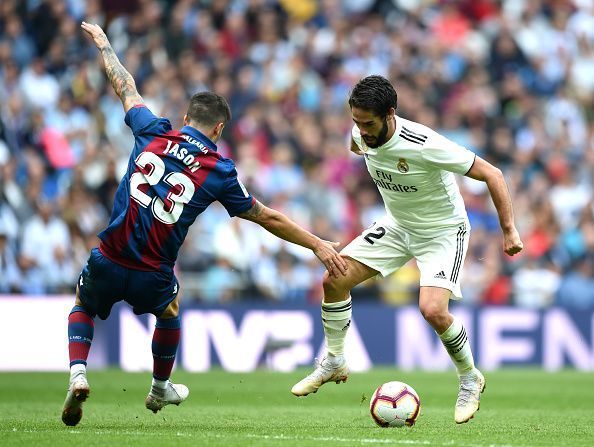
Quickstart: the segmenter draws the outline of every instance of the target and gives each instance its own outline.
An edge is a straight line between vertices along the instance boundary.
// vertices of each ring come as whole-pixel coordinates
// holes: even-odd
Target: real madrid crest
[[[400,158],[397,164],[397,168],[399,172],[403,173],[407,173],[409,171],[409,167],[404,158]]]

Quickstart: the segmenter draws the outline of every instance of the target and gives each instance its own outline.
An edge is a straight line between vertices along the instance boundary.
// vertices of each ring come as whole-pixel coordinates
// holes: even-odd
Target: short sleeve
[[[423,160],[428,163],[441,169],[463,175],[469,171],[475,160],[476,154],[462,146],[440,135],[433,135],[421,150]]]
[[[231,217],[236,216],[250,209],[255,204],[256,200],[247,190],[238,177],[234,166],[225,180],[218,201],[224,206]]]
[[[165,118],[160,118],[156,116],[144,105],[140,105],[130,108],[125,116],[125,122],[131,129],[134,135],[138,136],[149,132],[161,134],[170,131],[172,128],[170,121]]]

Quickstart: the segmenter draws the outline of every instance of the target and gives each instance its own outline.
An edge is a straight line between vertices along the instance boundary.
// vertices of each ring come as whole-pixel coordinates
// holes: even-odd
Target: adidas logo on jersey
[[[443,270],[438,273],[434,275],[434,278],[441,279],[446,279],[446,276]]]

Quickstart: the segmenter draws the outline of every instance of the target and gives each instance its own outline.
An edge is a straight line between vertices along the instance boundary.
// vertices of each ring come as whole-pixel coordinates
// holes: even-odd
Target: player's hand
[[[334,248],[340,245],[338,242],[333,242],[322,240],[321,239],[319,245],[313,249],[313,252],[324,265],[331,276],[338,277],[340,273],[346,277],[347,265],[345,261]]]
[[[105,47],[110,45],[109,41],[106,35],[103,30],[99,25],[95,24],[91,24],[83,21],[81,27],[85,32],[91,36],[94,42],[98,49],[101,49]]]
[[[503,244],[504,252],[509,255],[512,256],[520,252],[523,248],[523,244],[520,238],[518,231],[513,227],[510,231],[504,231],[503,237],[504,235]]]

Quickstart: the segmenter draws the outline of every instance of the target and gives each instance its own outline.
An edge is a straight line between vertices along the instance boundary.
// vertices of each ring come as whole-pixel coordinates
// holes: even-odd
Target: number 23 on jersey
[[[165,224],[175,224],[180,217],[183,211],[184,205],[190,201],[195,191],[195,186],[191,179],[183,173],[179,172],[172,172],[165,174],[165,164],[163,160],[155,154],[151,152],[142,152],[135,160],[135,165],[149,172],[134,172],[130,179],[131,197],[138,203],[145,208],[151,207],[152,213],[156,219]],[[151,186],[157,185],[161,180],[172,187],[164,201],[157,196],[152,198],[138,188],[145,183]]]

